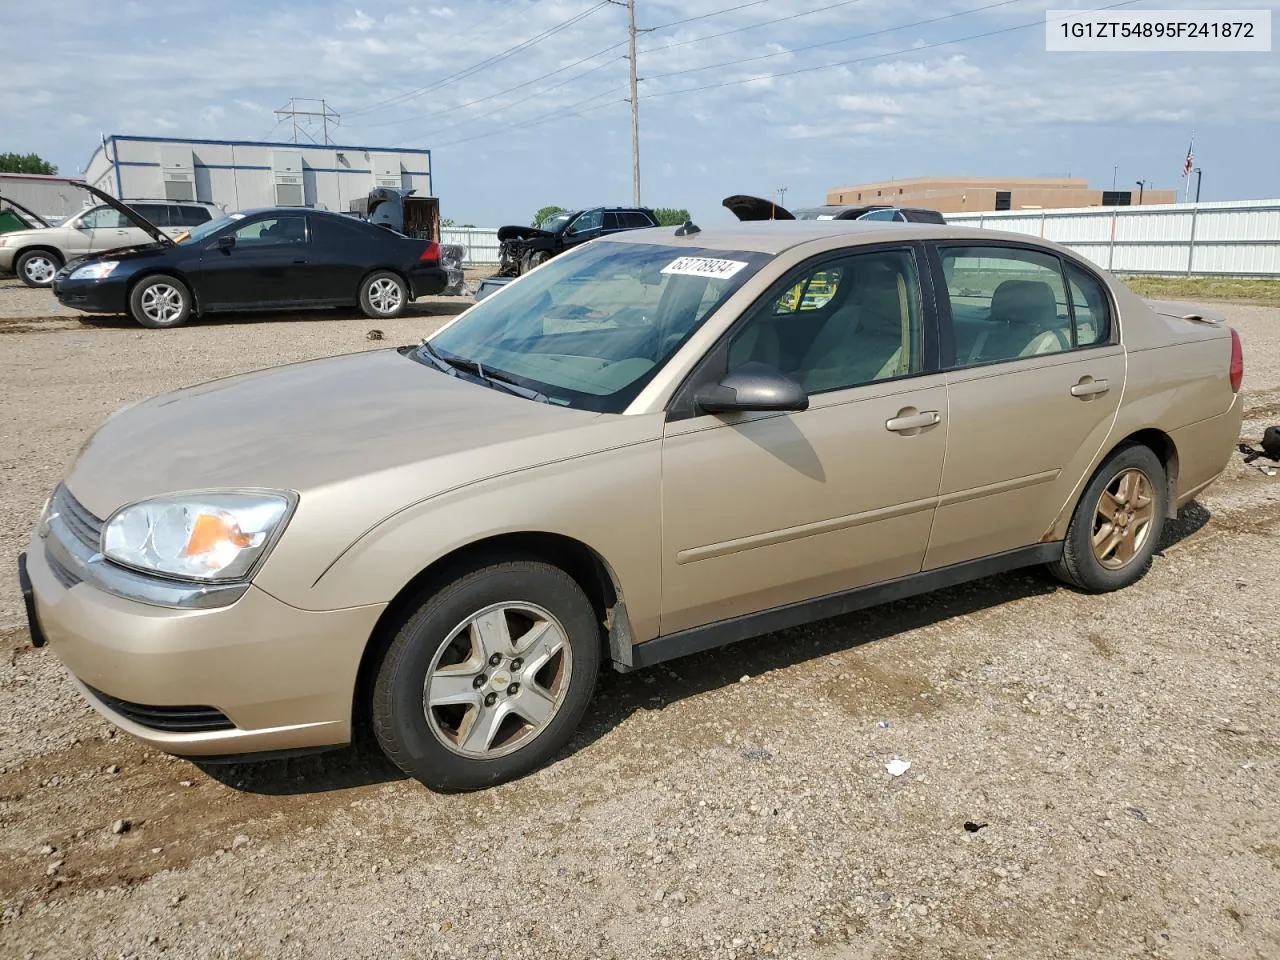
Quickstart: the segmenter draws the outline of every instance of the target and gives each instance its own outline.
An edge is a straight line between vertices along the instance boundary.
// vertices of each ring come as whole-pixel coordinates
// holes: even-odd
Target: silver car
[[[0,272],[15,273],[27,286],[48,287],[59,269],[70,260],[108,250],[150,243],[152,239],[146,232],[130,223],[121,212],[103,203],[89,208],[54,227],[14,231],[0,235]],[[128,205],[172,237],[221,215],[222,211],[209,203],[157,201],[130,201]]]

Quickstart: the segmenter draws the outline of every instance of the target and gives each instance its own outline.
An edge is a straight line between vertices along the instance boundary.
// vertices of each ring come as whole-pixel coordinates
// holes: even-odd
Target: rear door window
[[[161,227],[171,226],[170,215],[171,206],[164,204],[133,203],[131,207],[144,218],[156,226]]]
[[[1061,263],[1056,256],[1032,249],[1012,247],[955,246],[940,249],[950,308],[956,367],[962,367],[1056,353],[1072,349],[1075,345],[1070,306],[1065,287]]]
[[[212,217],[208,208],[200,206],[177,206],[172,208],[171,215],[173,226],[196,226],[208,222]]]
[[[1073,311],[1077,347],[1109,343],[1111,334],[1109,299],[1101,281],[1074,264],[1067,262],[1066,269]]]

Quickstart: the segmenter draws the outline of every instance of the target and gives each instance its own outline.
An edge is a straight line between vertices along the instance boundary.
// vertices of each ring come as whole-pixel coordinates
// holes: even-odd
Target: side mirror
[[[762,411],[803,411],[809,407],[809,397],[801,385],[772,366],[754,361],[745,364],[729,373],[718,383],[701,389],[695,394],[694,403],[707,413]]]
[[[227,254],[231,252],[235,245],[236,240],[234,235],[228,235],[217,238],[213,245],[213,248]]]

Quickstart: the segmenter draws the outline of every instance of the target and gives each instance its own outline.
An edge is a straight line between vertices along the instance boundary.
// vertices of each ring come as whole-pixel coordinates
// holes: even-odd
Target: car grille
[[[86,549],[94,555],[100,550],[100,535],[103,522],[76,500],[65,486],[59,485],[55,491],[50,508],[50,514],[57,514],[60,524],[51,524],[51,535],[60,541],[61,549],[48,551],[47,558],[51,570],[61,585],[68,588],[83,581],[80,573],[66,562],[66,555],[72,553],[72,544],[65,543],[66,536],[74,537],[81,547],[77,552],[83,554]]]
[[[236,729],[232,721],[217,709],[209,706],[154,706],[139,704],[118,699],[86,685],[92,694],[111,710],[140,725],[158,731],[177,733],[193,733]]]
[[[98,518],[80,504],[64,485],[59,485],[54,494],[52,509],[64,519],[68,528],[84,545],[92,548],[96,553],[99,549],[101,529],[104,521]]]

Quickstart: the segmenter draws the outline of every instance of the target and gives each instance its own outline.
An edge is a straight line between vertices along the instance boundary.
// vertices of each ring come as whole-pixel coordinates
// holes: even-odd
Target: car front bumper
[[[59,273],[53,280],[52,293],[62,305],[87,312],[116,314],[128,312],[128,294],[127,278],[110,276],[99,280],[84,279],[74,280]]]
[[[119,597],[70,576],[50,559],[44,538],[35,535],[20,566],[34,642],[45,642],[68,669],[75,685],[99,713],[135,737],[163,751],[182,756],[224,756],[269,751],[283,751],[344,744],[351,739],[353,698],[361,656],[383,607],[378,605],[323,612],[297,610],[252,585],[231,605],[209,609],[173,609]]]
[[[0,272],[7,273],[14,273],[14,263],[18,249],[17,247],[0,246]]]

